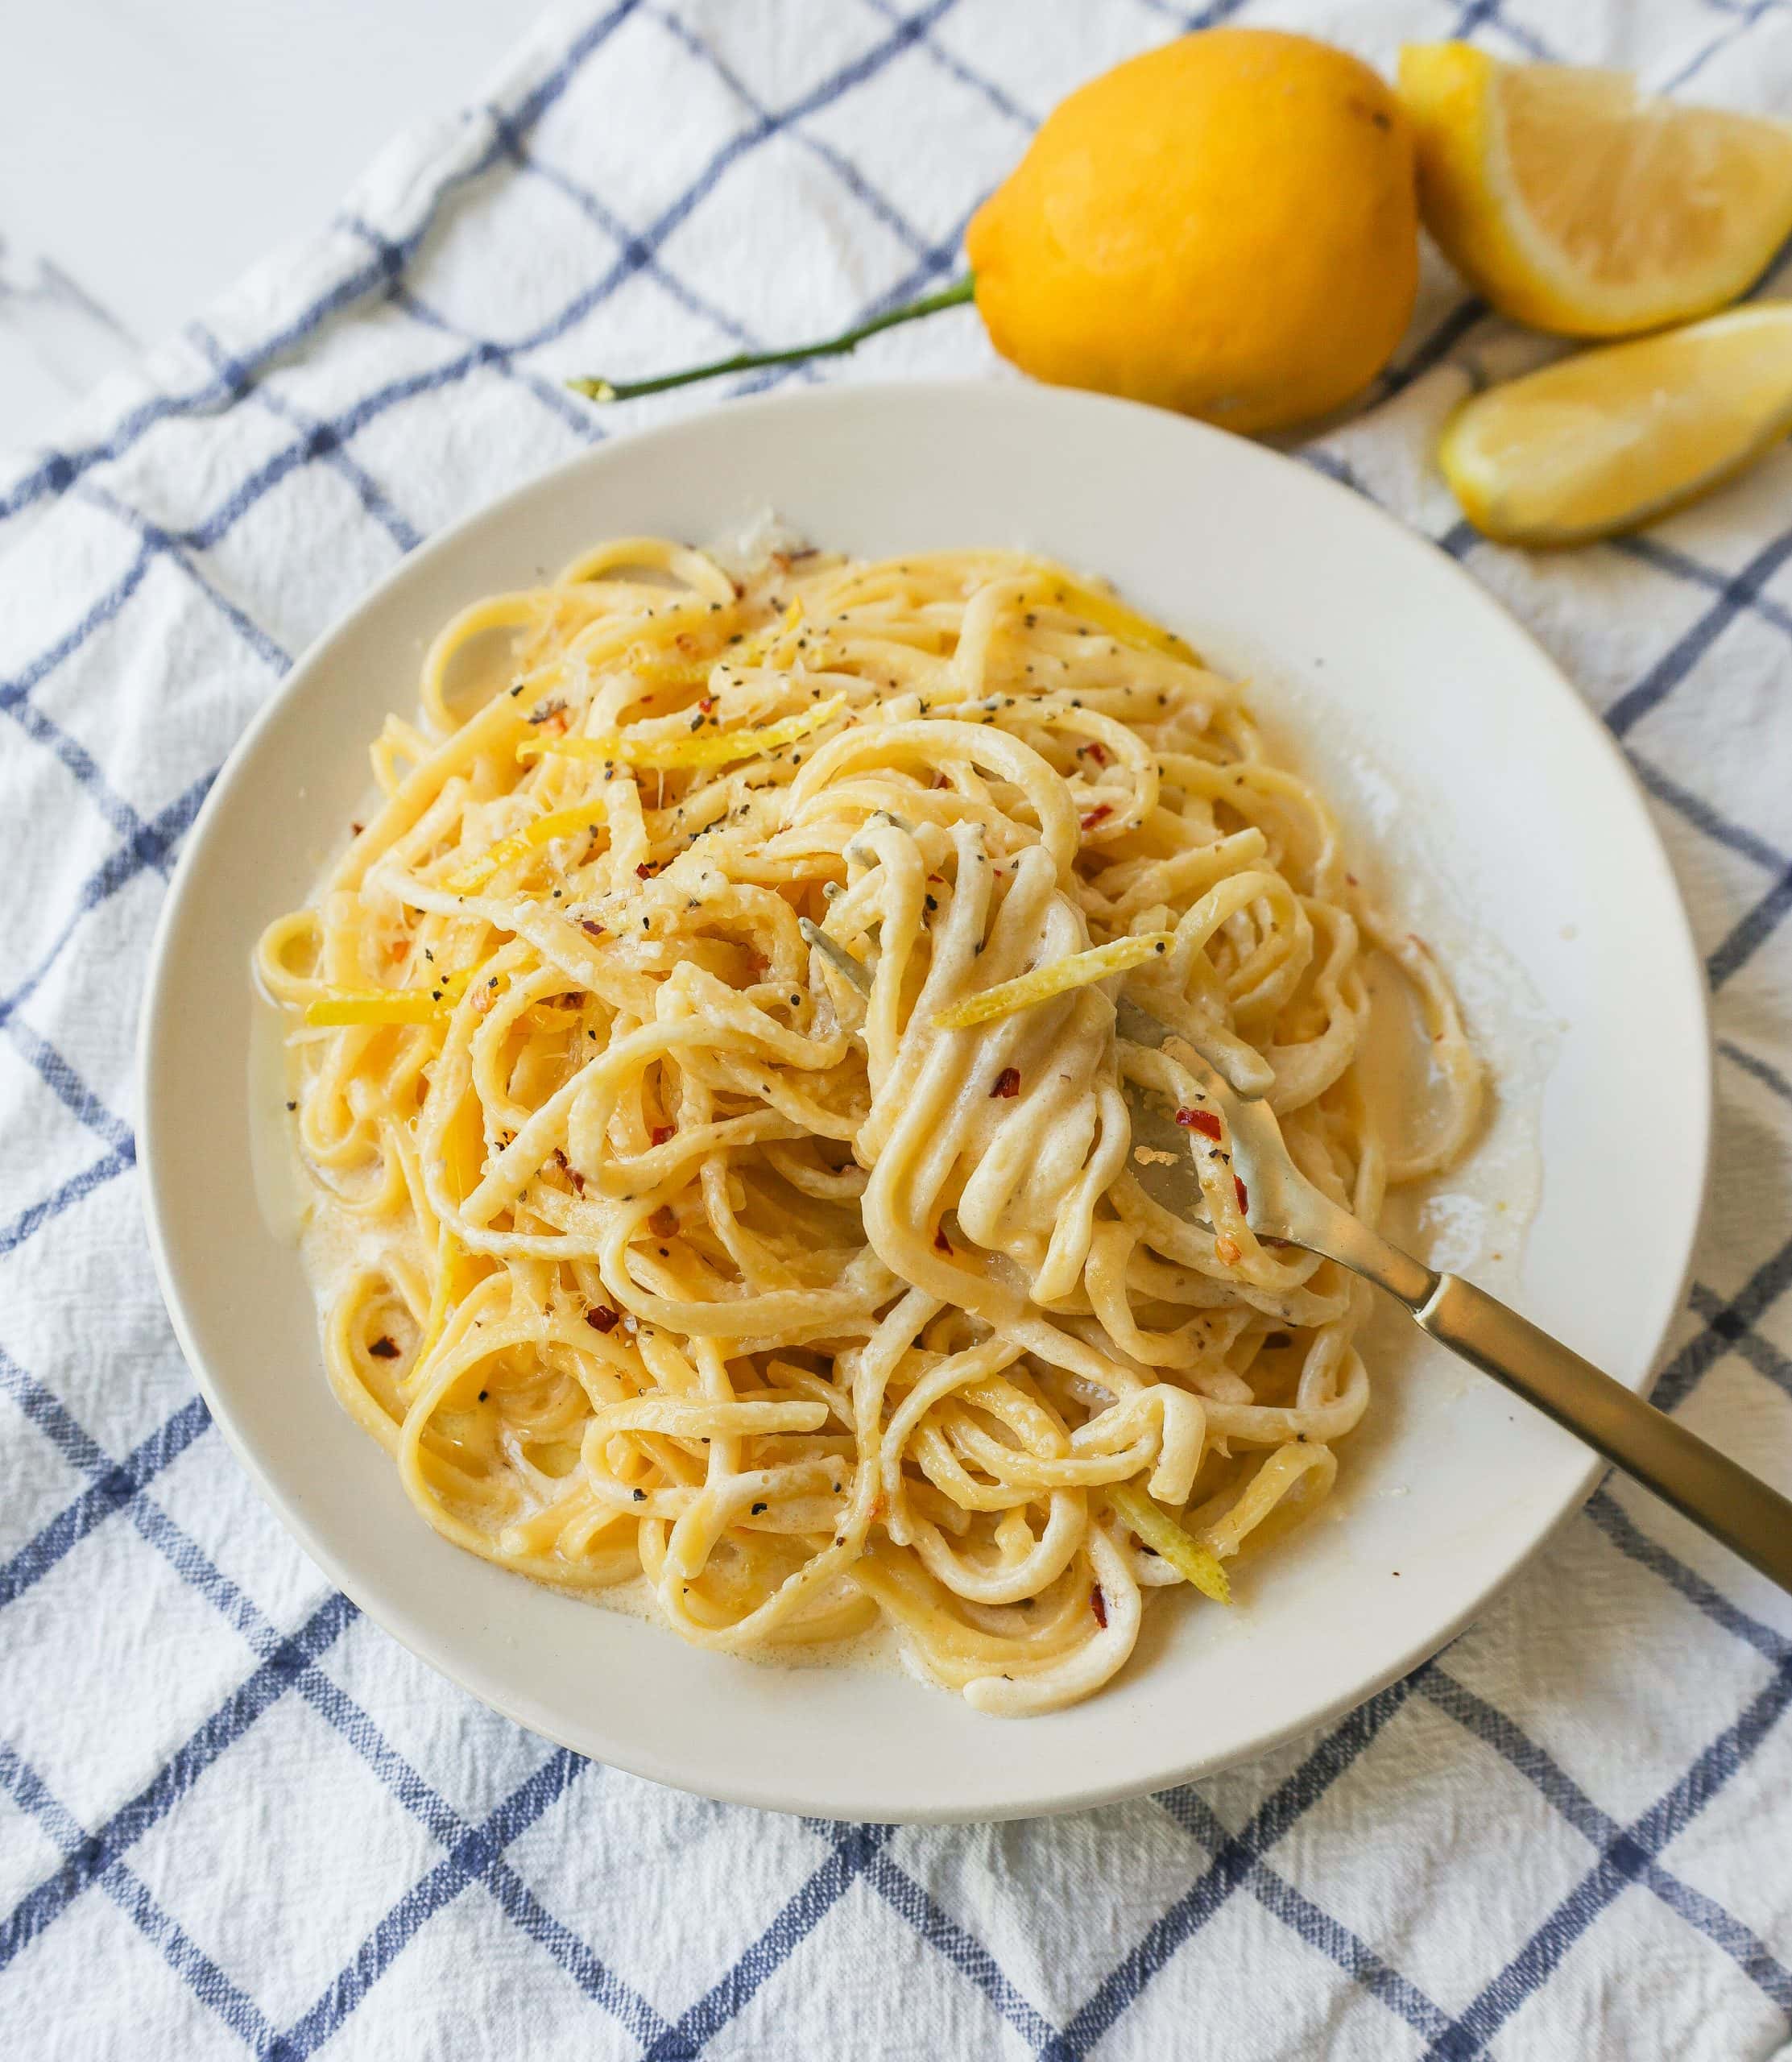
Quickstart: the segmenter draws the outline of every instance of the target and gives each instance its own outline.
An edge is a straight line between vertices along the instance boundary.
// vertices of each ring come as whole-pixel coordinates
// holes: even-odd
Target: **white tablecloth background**
[[[495,1717],[414,1662],[330,1591],[261,1507],[208,1422],[159,1306],[139,1221],[130,1050],[147,939],[181,839],[222,756],[296,654],[417,539],[608,432],[722,398],[700,391],[597,417],[561,391],[567,372],[648,371],[748,341],[810,334],[952,276],[966,216],[1063,91],[1192,19],[1148,0],[631,0],[545,19],[475,106],[392,144],[325,230],[273,256],[187,330],[92,396],[49,449],[0,463],[0,2050],[20,2058],[393,2057],[983,2056],[1757,2059],[1782,2049],[1792,1990],[1792,1608],[1644,1495],[1611,1482],[1471,1634],[1335,1728],[1194,1789],[1058,1821],[934,1831],[804,1823],[707,1804],[580,1762]],[[1435,428],[1469,375],[1527,363],[1542,347],[1489,317],[1435,267],[1394,374],[1307,453],[1442,543],[1537,631],[1618,735],[1655,801],[1707,959],[1720,1043],[1717,1175],[1689,1303],[1668,1347],[1660,1393],[1690,1422],[1792,1487],[1792,456],[1635,541],[1533,559],[1475,540],[1426,462]],[[1731,104],[1792,110],[1792,20],[1780,0],[1384,0],[1359,6],[1260,0],[1198,15],[1315,27],[1388,64],[1401,39],[1470,34],[1496,54],[1612,61]],[[1003,377],[971,313],[959,311],[807,378],[978,371]]]

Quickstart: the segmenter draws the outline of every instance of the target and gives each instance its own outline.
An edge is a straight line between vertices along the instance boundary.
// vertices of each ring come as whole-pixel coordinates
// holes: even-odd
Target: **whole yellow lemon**
[[[1072,94],[1047,118],[1017,169],[975,214],[966,235],[978,305],[998,350],[1034,377],[1164,405],[1243,433],[1270,429],[1318,416],[1351,397],[1387,362],[1406,326],[1416,292],[1418,257],[1414,155],[1408,122],[1394,95],[1372,70],[1346,52],[1306,36],[1266,30],[1216,29],[1192,34],[1125,63]]]

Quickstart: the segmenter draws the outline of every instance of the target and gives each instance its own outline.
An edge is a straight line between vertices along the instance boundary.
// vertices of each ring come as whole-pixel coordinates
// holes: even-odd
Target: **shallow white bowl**
[[[1678,1300],[1704,1186],[1711,1091],[1703,982],[1669,867],[1619,753],[1541,651],[1455,565],[1346,490],[1263,448],[1146,408],[1027,384],[841,387],[736,404],[599,449],[503,500],[416,553],[304,658],[231,758],[192,831],[163,913],[143,1021],[142,1134],[150,1224],[164,1294],[187,1356],[226,1437],[311,1556],[375,1621],[434,1666],[529,1728],[626,1770],[721,1799],[834,1817],[900,1820],[999,1818],[1087,1805],[1196,1777],[1340,1713],[1426,1658],[1463,1625],[1589,1490],[1598,1468],[1582,1447],[1488,1383],[1419,1356],[1380,1385],[1377,1433],[1347,1460],[1342,1515],[1285,1542],[1248,1575],[1234,1613],[1157,1603],[1133,1664],[1101,1696],[1066,1713],[1004,1723],[896,1674],[764,1667],[689,1649],[665,1631],[531,1586],[445,1544],[412,1512],[390,1464],[333,1401],[298,1256],[264,1228],[251,1174],[250,948],[267,920],[302,900],[366,787],[365,746],[389,708],[409,713],[425,641],[466,600],[535,578],[591,541],[624,532],[710,537],[768,503],[819,541],[868,556],[949,546],[1024,544],[1119,580],[1130,598],[1308,711],[1328,710],[1439,831],[1450,896],[1518,967],[1560,1032],[1538,1120],[1545,1184],[1516,1298],[1537,1319],[1641,1388]]]

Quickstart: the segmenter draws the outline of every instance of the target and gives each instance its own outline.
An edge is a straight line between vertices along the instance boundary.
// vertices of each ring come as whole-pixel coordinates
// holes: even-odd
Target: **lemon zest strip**
[[[465,990],[470,975],[463,971],[444,978],[428,988],[407,990],[329,991],[306,1004],[304,1021],[312,1026],[339,1026],[363,1025],[427,1025],[449,1013]]]
[[[1041,597],[1077,615],[1086,619],[1116,636],[1188,663],[1198,663],[1198,655],[1184,640],[1121,602],[1081,582],[1055,579],[1041,584]]]
[[[581,830],[594,832],[602,812],[596,804],[590,803],[547,814],[536,819],[519,832],[498,842],[479,856],[445,878],[443,884],[452,892],[462,894],[476,891],[500,869],[557,838],[574,834]]]
[[[1126,937],[1071,954],[967,998],[934,1016],[934,1026],[943,1030],[964,1029],[1135,967],[1168,950],[1174,934],[1159,931]]]
[[[1232,1602],[1228,1579],[1216,1554],[1194,1538],[1182,1525],[1134,1483],[1111,1485],[1107,1493],[1116,1513],[1143,1542],[1151,1546],[1194,1587],[1213,1600],[1225,1605]]]
[[[657,770],[710,768],[768,753],[807,736],[831,720],[846,705],[847,698],[842,693],[782,719],[755,729],[701,733],[648,739],[615,735],[602,738],[564,738],[525,740],[517,749],[517,758],[526,764],[548,754],[586,760],[623,763]]]

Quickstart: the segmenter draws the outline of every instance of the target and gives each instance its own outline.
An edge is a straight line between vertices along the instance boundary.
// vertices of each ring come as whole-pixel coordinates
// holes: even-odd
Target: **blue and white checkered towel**
[[[324,234],[271,259],[182,336],[93,395],[51,449],[0,468],[0,2052],[23,2061],[271,2057],[986,2057],[1688,2058],[1726,2062],[1785,2052],[1792,1988],[1792,1609],[1641,1493],[1612,1482],[1476,1629],[1328,1732],[1194,1789],[1060,1821],[937,1831],[801,1823],[694,1801],[556,1752],[430,1675],[329,1591],[263,1509],[212,1430],[160,1310],[138,1216],[129,1056],[147,942],[178,847],[221,759],[296,653],[420,536],[617,426],[718,398],[682,395],[598,420],[561,391],[565,372],[648,371],[747,342],[812,334],[950,277],[967,214],[1063,91],[1190,19],[1160,0],[629,0],[544,21],[476,109],[392,146]],[[1473,366],[1509,370],[1540,351],[1434,273],[1394,375],[1310,456],[1438,540],[1537,631],[1612,727],[1654,799],[1707,954],[1720,1040],[1719,1171],[1710,1219],[1658,1393],[1689,1422],[1792,1488],[1792,454],[1642,539],[1542,560],[1477,542],[1426,466],[1434,431]],[[1471,34],[1498,54],[1612,61],[1732,104],[1792,110],[1792,18],[1779,0],[1219,1],[1199,16],[1310,25],[1387,64],[1400,39]],[[971,313],[893,335],[825,376],[997,368]]]

